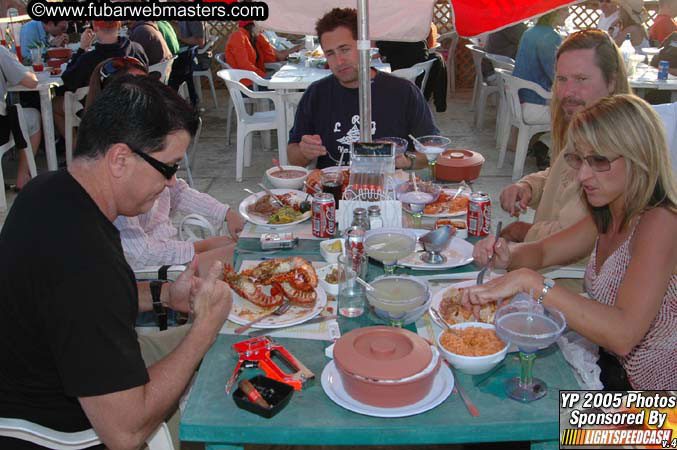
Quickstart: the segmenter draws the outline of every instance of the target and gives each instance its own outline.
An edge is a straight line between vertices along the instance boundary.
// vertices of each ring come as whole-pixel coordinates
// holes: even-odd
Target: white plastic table
[[[629,78],[630,86],[636,91],[637,95],[644,97],[646,90],[649,89],[666,90],[671,91],[671,102],[677,102],[677,77],[669,74],[668,76],[668,80],[660,81],[657,78],[658,71],[657,68],[644,64],[640,64],[637,69],[635,74]]]

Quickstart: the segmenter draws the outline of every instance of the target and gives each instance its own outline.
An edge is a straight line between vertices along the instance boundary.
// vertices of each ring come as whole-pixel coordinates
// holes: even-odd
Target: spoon
[[[243,188],[243,192],[244,191],[251,194],[257,194],[251,190],[247,188]]]
[[[416,149],[420,151],[425,150],[426,147],[417,139],[411,134],[409,134],[409,136],[412,140]]]
[[[285,206],[281,200],[269,189],[264,185],[262,183],[258,183],[258,186],[262,188],[265,192],[269,194],[274,201],[278,203],[281,207]]]
[[[377,290],[372,286],[368,283],[359,277],[356,277],[356,281],[364,287],[365,287],[365,289],[371,292],[377,292]]]
[[[430,307],[428,311],[432,318],[446,327],[446,329],[451,330],[451,326],[446,321],[437,310],[432,307]]]
[[[279,162],[276,158],[273,158],[272,161],[274,165],[275,166],[279,169],[280,173],[285,171],[286,170],[282,168]]]

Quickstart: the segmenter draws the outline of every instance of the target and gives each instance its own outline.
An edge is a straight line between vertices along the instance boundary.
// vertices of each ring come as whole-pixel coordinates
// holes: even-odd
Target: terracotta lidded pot
[[[353,330],[341,337],[336,343],[333,350],[334,360],[345,390],[352,398],[366,404],[381,407],[400,407],[413,404],[421,400],[429,393],[441,362],[439,355],[425,339],[406,329],[382,326],[374,326]]]
[[[450,149],[442,153],[437,160],[435,172],[437,178],[441,180],[456,182],[473,180],[479,177],[480,172],[485,159],[480,153],[465,149]]]

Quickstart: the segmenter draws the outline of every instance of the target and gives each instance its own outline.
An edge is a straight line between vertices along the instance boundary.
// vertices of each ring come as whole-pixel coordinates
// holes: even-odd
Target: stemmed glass
[[[425,154],[428,161],[428,165],[430,172],[430,180],[435,181],[435,169],[436,161],[439,155],[444,152],[451,142],[449,138],[442,136],[437,136],[431,135],[429,136],[423,136],[417,138],[418,143],[415,142],[415,147],[418,152]]]
[[[509,397],[524,403],[530,402],[543,397],[547,391],[547,386],[545,382],[532,376],[534,362],[537,350],[547,347],[556,341],[566,327],[566,320],[563,314],[558,310],[540,305],[524,295],[519,295],[512,302],[498,309],[495,315],[495,325],[498,336],[506,342],[512,342],[520,349],[521,376],[507,380],[505,386]]]
[[[398,260],[404,258],[409,255],[415,250],[416,242],[416,237],[412,232],[399,228],[379,228],[381,229],[371,230],[366,233],[364,243],[364,247],[366,254],[370,257],[382,262],[384,266],[384,271],[386,275],[393,275]]]
[[[437,200],[440,194],[441,190],[440,186],[429,182],[420,182],[416,183],[408,182],[401,185],[397,188],[398,198],[402,203],[408,203],[414,221],[413,228],[420,228],[424,209],[426,205]]]

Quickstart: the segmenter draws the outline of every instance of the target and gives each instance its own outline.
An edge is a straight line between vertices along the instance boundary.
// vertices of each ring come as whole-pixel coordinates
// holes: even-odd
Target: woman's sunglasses
[[[125,57],[117,57],[109,59],[101,68],[99,72],[100,80],[102,84],[111,76],[121,71],[127,72],[130,68],[134,68],[148,74],[148,67],[141,61],[133,57],[127,56]]]
[[[127,145],[131,151],[136,154],[143,159],[150,165],[164,176],[168,180],[172,179],[180,167],[178,163],[171,165],[166,164],[154,158],[148,154],[135,149],[128,144]]]
[[[612,160],[600,155],[591,155],[583,157],[575,153],[567,153],[563,156],[566,163],[572,168],[576,170],[580,169],[584,160],[593,171],[598,172],[602,172],[609,171],[611,167],[611,163],[620,157],[615,158]]]

